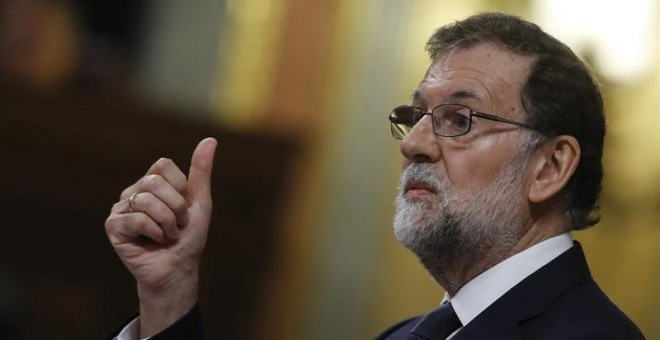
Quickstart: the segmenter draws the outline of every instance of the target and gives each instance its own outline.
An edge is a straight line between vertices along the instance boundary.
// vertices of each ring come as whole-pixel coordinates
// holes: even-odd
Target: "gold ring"
[[[129,212],[132,213],[134,212],[134,203],[135,205],[134,198],[137,196],[138,192],[134,193],[128,198],[128,202]]]

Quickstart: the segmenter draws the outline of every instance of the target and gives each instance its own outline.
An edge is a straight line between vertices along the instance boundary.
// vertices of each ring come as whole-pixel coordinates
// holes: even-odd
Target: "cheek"
[[[477,157],[463,153],[462,154],[452,155],[448,155],[445,159],[447,179],[451,187],[459,192],[468,190],[469,189],[483,186],[486,178],[486,174],[490,172],[490,166],[487,161],[483,160]]]
[[[460,191],[483,187],[491,184],[512,157],[511,150],[503,146],[494,139],[484,138],[485,139],[475,142],[470,149],[463,149],[458,152],[445,154],[445,161],[448,179],[451,186]]]

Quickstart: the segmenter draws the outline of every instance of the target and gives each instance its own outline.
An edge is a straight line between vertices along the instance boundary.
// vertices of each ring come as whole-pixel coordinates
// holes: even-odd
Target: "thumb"
[[[217,141],[213,138],[206,138],[200,142],[193,153],[188,178],[188,185],[190,192],[192,201],[202,203],[206,206],[210,206],[211,202],[211,178],[215,149],[216,151]]]

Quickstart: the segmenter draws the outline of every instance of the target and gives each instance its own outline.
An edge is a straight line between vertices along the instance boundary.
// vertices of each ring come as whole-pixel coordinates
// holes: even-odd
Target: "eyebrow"
[[[450,96],[452,100],[457,99],[473,99],[480,100],[480,98],[475,92],[467,90],[460,90],[451,94],[451,96]]]
[[[481,99],[475,92],[468,90],[460,90],[453,92],[450,96],[451,101],[452,100],[463,99],[474,99],[480,101]],[[411,99],[418,99],[422,97],[422,93],[418,90],[415,90],[411,95]]]

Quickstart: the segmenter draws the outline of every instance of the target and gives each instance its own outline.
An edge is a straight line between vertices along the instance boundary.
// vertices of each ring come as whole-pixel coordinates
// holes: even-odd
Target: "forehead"
[[[431,104],[437,104],[441,102],[462,101],[473,102],[477,104],[487,106],[498,106],[504,104],[513,105],[520,102],[520,92],[528,77],[533,58],[520,55],[494,43],[481,43],[467,48],[456,47],[441,54],[433,61],[414,95],[417,100],[427,101]]]

